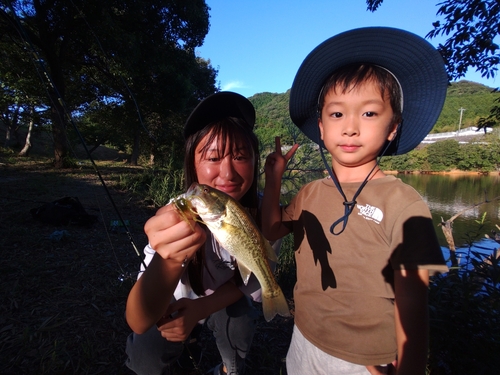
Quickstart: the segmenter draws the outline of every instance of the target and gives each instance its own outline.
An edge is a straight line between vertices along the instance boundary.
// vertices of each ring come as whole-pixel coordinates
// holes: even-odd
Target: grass
[[[90,165],[84,163],[73,169],[54,170],[47,158],[23,159],[0,153],[0,181],[2,192],[0,200],[0,297],[3,302],[0,306],[0,375],[39,374],[133,374],[125,365],[125,343],[130,330],[124,318],[126,298],[135,280],[140,263],[127,234],[112,230],[110,223],[118,218],[106,192]],[[144,224],[156,211],[154,203],[167,198],[169,189],[177,183],[176,176],[167,176],[155,191],[147,186],[157,184],[152,180],[136,184],[139,195],[124,187],[131,181],[135,181],[152,172],[118,163],[98,162],[98,167],[123,218],[130,223],[130,233],[140,253],[148,240],[143,231]],[[294,320],[277,317],[268,323],[260,319],[248,361],[247,374],[285,374],[283,359],[286,354]],[[30,210],[65,196],[78,197],[88,213],[98,217],[97,223],[89,227],[47,225],[36,221],[31,217]],[[205,349],[200,366],[203,373],[221,361],[212,334],[204,329],[200,339]],[[49,239],[55,231],[67,231],[60,240]],[[200,374],[192,371],[185,374]]]

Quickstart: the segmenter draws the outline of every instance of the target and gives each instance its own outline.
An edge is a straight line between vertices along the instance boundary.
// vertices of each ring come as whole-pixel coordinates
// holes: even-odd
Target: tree
[[[164,140],[172,140],[182,141],[182,117],[196,105],[199,100],[216,91],[216,72],[207,61],[197,58],[194,53],[195,47],[201,45],[208,30],[208,8],[204,1],[195,1],[161,0],[152,5],[150,1],[127,2],[122,13],[117,15],[115,11],[108,11],[105,25],[91,25],[107,36],[101,45],[106,52],[106,60],[102,62],[100,53],[94,54],[99,78],[110,86],[115,94],[114,100],[124,108],[124,117],[116,119],[121,132],[128,140],[132,153],[130,163],[137,164],[141,151],[147,151],[153,154],[164,152]],[[115,79],[117,74],[126,78],[126,82]]]
[[[448,171],[456,168],[457,164],[460,160],[461,156],[459,143],[452,139],[429,144],[428,149],[428,161],[432,170],[435,171]]]
[[[500,46],[494,41],[500,34],[500,2],[496,0],[445,0],[439,3],[437,15],[445,17],[443,21],[436,20],[433,24],[434,29],[429,32],[426,37],[433,38],[444,34],[448,37],[443,44],[439,44],[438,49],[444,58],[450,80],[456,80],[464,76],[469,68],[474,68],[484,77],[495,77],[500,63]],[[500,124],[500,107],[496,104],[488,117],[479,122],[479,126],[488,127]],[[366,0],[368,10],[374,12],[382,4],[383,0]]]
[[[44,83],[49,97],[44,103],[51,111],[52,129],[56,167],[62,167],[68,150],[68,120],[76,115],[82,116],[91,103],[98,101],[103,106],[113,103],[123,108],[125,116],[120,119],[114,118],[115,128],[114,133],[126,137],[133,146],[135,163],[139,154],[141,134],[146,127],[141,118],[158,118],[165,124],[172,113],[183,113],[191,108],[198,95],[207,95],[215,90],[215,70],[198,60],[194,53],[195,48],[201,45],[209,27],[208,5],[202,0],[183,1],[179,0],[130,1],[104,0],[18,0],[9,2],[0,1],[0,32],[11,39],[10,51],[26,51],[35,56],[42,76],[49,77]],[[201,75],[207,83],[200,85]],[[7,53],[7,60],[16,54]]]
[[[447,0],[442,2],[437,14],[445,17],[444,23],[437,21],[433,23],[434,29],[427,34],[430,39],[440,35],[453,35],[446,40],[444,44],[440,44],[438,48],[446,61],[447,69],[451,79],[455,80],[464,76],[469,68],[474,68],[484,77],[490,78],[497,74],[500,58],[499,47],[494,40],[500,33],[500,3],[496,0]]]
[[[30,131],[35,124],[39,125],[43,122],[47,108],[41,105],[42,102],[41,97],[45,96],[45,91],[37,74],[30,56],[25,50],[14,47],[11,38],[3,33],[0,37],[0,121],[4,124],[6,132],[6,137],[4,143],[5,147],[21,146],[24,141],[24,146],[20,154],[22,156],[28,156],[30,149]],[[20,130],[24,127],[28,129],[28,133],[24,140],[21,137]]]

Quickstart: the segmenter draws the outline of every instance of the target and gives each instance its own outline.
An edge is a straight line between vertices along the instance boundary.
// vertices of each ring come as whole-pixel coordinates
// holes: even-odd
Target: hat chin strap
[[[333,223],[330,228],[330,232],[334,235],[340,235],[345,229],[347,225],[349,217],[357,203],[356,199],[359,195],[364,187],[366,185],[375,169],[379,166],[379,162],[392,143],[398,136],[399,130],[402,124],[400,123],[397,127],[396,132],[390,141],[388,142],[383,151],[378,157],[374,166],[363,181],[354,195],[351,201],[348,201],[346,196],[334,172],[328,163],[324,154],[322,143],[323,143],[319,133],[319,147],[321,156],[324,164],[329,174],[337,189],[344,199],[343,206],[344,204],[344,215]],[[342,223],[341,231],[335,232],[335,228]],[[318,133],[319,131],[319,125],[318,127]]]

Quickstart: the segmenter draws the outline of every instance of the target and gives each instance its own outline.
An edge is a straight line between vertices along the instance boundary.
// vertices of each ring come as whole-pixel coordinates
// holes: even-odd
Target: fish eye
[[[209,189],[205,187],[203,190],[206,194],[207,193],[209,192]]]

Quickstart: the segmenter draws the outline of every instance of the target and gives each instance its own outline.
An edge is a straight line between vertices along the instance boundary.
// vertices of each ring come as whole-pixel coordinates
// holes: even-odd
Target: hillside
[[[488,116],[491,108],[500,97],[500,92],[492,92],[493,89],[478,83],[463,80],[463,81],[452,83],[448,89],[444,106],[440,116],[432,132],[435,133],[440,132],[453,131],[457,130],[460,120],[460,109],[464,107],[462,118],[461,128],[475,126],[479,118]]]

